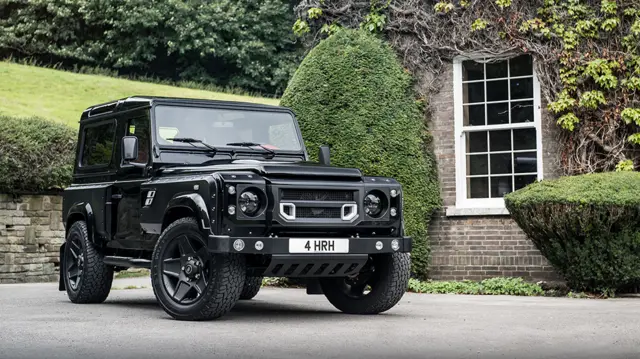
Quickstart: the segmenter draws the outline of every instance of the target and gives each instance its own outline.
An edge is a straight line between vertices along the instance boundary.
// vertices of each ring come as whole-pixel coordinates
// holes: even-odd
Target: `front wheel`
[[[180,320],[204,320],[215,319],[229,312],[239,299],[245,280],[246,267],[243,256],[235,254],[210,254],[206,246],[206,242],[194,218],[184,218],[174,222],[165,229],[158,240],[153,253],[151,273],[153,291],[163,309],[174,318]]]
[[[389,310],[399,302],[407,288],[410,275],[410,258],[408,253],[394,253],[373,255],[364,270],[354,277],[344,278],[322,278],[320,282],[324,293],[333,306],[347,314],[377,314]]]
[[[263,277],[246,277],[243,289],[240,296],[240,300],[249,300],[253,298],[257,295],[260,290],[262,283]]]

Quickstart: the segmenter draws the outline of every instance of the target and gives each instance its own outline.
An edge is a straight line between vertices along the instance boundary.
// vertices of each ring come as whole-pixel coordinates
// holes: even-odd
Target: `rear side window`
[[[84,129],[84,137],[81,164],[83,166],[109,165],[111,161],[114,145],[115,130],[116,128],[115,122],[111,122],[95,126],[88,127]]]

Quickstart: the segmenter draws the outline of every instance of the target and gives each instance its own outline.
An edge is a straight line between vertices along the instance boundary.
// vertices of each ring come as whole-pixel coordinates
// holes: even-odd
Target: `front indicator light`
[[[229,186],[228,188],[228,192],[231,196],[232,195],[236,193],[236,190],[234,186]]]
[[[399,242],[397,239],[395,239],[391,241],[391,247],[394,251],[398,251],[400,247]]]
[[[231,205],[228,207],[228,211],[229,215],[234,215],[236,212],[236,207],[232,205]]]
[[[390,210],[390,214],[393,218],[394,217],[397,215],[397,209],[393,207]]]

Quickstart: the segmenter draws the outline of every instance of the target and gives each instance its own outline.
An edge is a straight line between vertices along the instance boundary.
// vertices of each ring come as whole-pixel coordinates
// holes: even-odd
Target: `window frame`
[[[79,169],[88,171],[105,168],[106,170],[112,166],[116,149],[116,136],[118,131],[117,126],[117,120],[114,118],[108,118],[110,119],[101,120],[87,124],[82,127],[80,132],[82,137],[81,144],[79,150],[79,156],[77,165]],[[112,125],[114,128],[112,140],[111,158],[110,158],[108,163],[91,165],[83,165],[85,144],[86,144],[86,133],[88,129],[105,125]]]
[[[543,176],[543,163],[541,115],[541,97],[539,81],[534,67],[532,72],[533,82],[533,102],[534,122],[525,123],[514,123],[495,125],[471,126],[464,126],[464,106],[463,102],[464,94],[463,69],[462,65],[463,61],[485,59],[492,57],[489,56],[459,57],[453,59],[454,132],[456,187],[456,198],[455,209],[461,209],[460,214],[464,215],[505,214],[505,204],[503,198],[467,198],[467,170],[466,133],[471,132],[535,128],[536,135],[537,180],[541,180]],[[482,104],[492,103],[492,101],[486,101],[486,96]],[[490,79],[491,81],[511,78],[502,78]],[[448,211],[449,215],[454,215],[456,211]],[[485,77],[485,92],[487,79]],[[517,79],[522,76],[513,76]]]

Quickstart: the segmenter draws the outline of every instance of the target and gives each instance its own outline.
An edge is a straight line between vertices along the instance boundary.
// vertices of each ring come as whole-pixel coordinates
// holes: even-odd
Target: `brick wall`
[[[433,279],[444,280],[459,280],[466,279],[477,280],[498,276],[519,276],[529,280],[554,280],[559,279],[548,263],[526,237],[517,225],[507,215],[473,216],[446,216],[446,208],[455,207],[456,191],[453,80],[453,65],[449,63],[439,79],[443,89],[436,95],[431,97],[432,112],[428,123],[434,138],[434,149],[437,162],[444,209],[433,216],[429,230],[432,252],[430,275]],[[542,140],[543,144],[543,165],[545,178],[555,177],[559,173],[556,156],[556,128],[552,119],[543,110]]]
[[[65,233],[62,222],[62,197],[54,195],[27,195],[15,197],[10,195],[0,194],[0,283],[36,282],[51,281],[57,280],[59,265],[59,247],[63,242]]]

